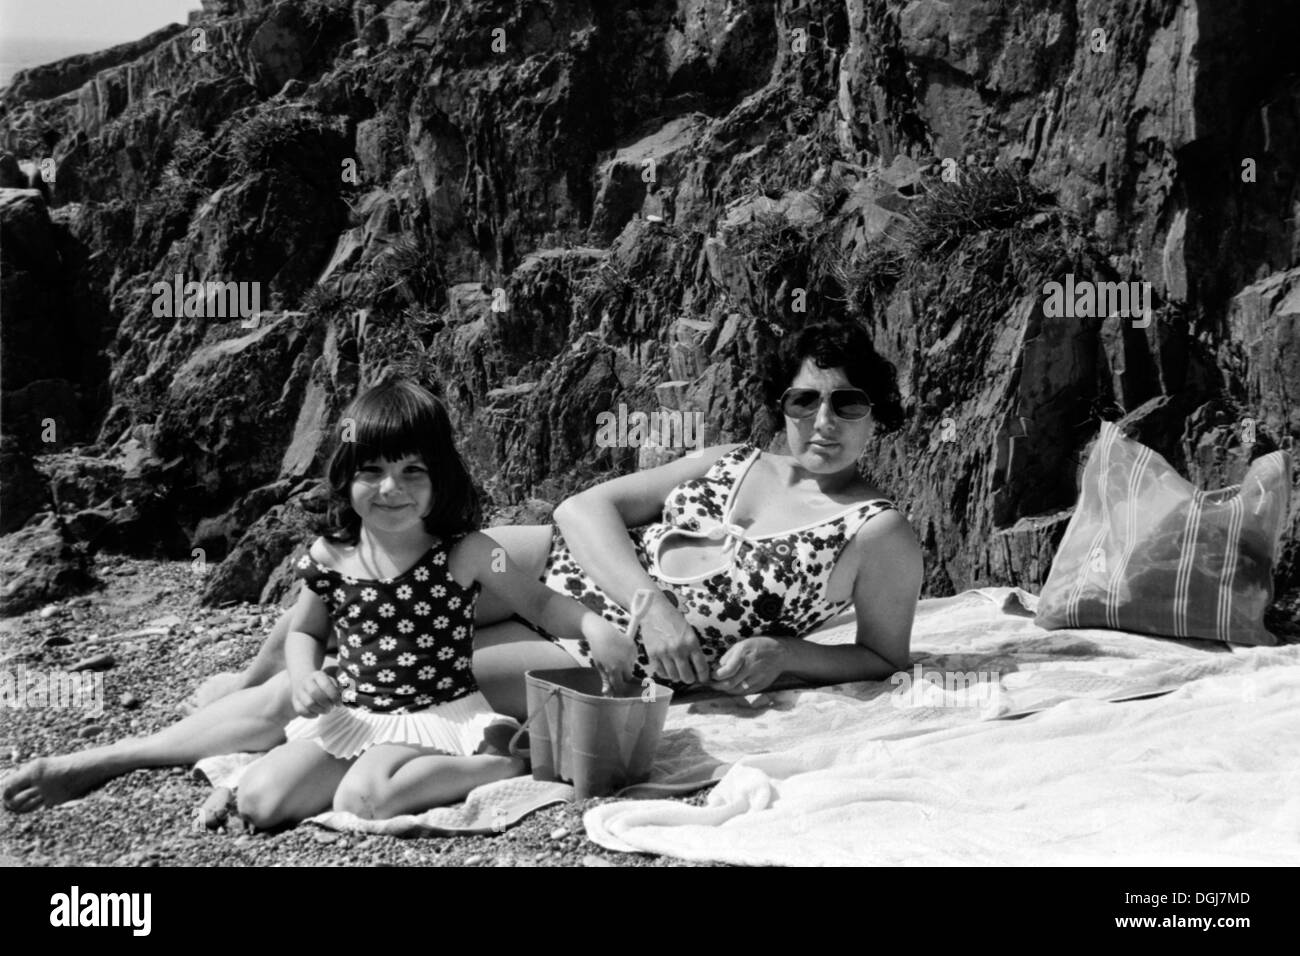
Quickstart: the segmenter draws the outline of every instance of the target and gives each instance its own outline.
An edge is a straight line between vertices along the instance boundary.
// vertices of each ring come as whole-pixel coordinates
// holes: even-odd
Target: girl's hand
[[[689,684],[708,682],[710,676],[708,662],[700,646],[697,635],[678,609],[661,591],[657,593],[640,625],[640,636],[653,672],[666,679]]]
[[[598,619],[585,629],[593,661],[607,684],[613,687],[628,683],[632,680],[637,655],[635,642],[613,625],[598,616],[592,615]]]
[[[294,685],[292,693],[292,702],[295,713],[302,717],[314,717],[327,713],[341,698],[340,690],[335,680],[322,670],[315,670],[303,677]]]
[[[754,637],[740,641],[728,649],[719,660],[709,686],[724,693],[743,695],[757,693],[769,687],[785,670],[787,647],[780,639],[768,637]]]

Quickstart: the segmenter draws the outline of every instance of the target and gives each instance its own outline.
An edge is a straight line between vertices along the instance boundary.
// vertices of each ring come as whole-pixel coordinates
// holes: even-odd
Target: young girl
[[[329,464],[328,479],[342,518],[342,530],[315,541],[295,569],[305,583],[294,611],[284,651],[297,718],[286,729],[286,741],[247,770],[238,792],[239,813],[259,830],[297,821],[332,807],[368,818],[384,818],[461,800],[475,786],[522,773],[524,762],[508,755],[503,745],[518,723],[494,713],[476,684],[471,668],[476,598],[484,587],[518,614],[553,633],[585,638],[606,673],[628,677],[636,654],[630,640],[600,616],[522,573],[490,538],[476,531],[481,510],[468,473],[456,450],[447,413],[437,398],[416,384],[400,380],[381,384],[357,397],[341,417],[342,436]],[[331,625],[339,634],[337,678],[322,667]]]

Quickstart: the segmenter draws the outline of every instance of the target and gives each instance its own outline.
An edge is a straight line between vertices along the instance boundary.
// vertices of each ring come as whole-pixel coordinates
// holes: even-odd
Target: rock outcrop
[[[204,584],[208,600],[280,598],[288,559],[325,510],[316,485],[331,426],[354,390],[394,366],[434,381],[448,399],[465,451],[496,506],[514,518],[589,482],[659,460],[644,449],[598,447],[595,415],[618,407],[702,413],[708,443],[747,439],[780,448],[779,422],[765,400],[764,373],[777,341],[816,318],[854,316],[897,370],[904,420],[872,443],[869,468],[909,515],[926,549],[929,594],[991,583],[1041,584],[1075,497],[1075,473],[1101,419],[1118,420],[1199,484],[1237,481],[1251,458],[1300,435],[1298,339],[1300,84],[1291,73],[1300,9],[1290,0],[834,0],[603,2],[208,0],[189,23],[111,52],[22,73],[0,97],[0,146],[28,165],[53,161],[44,190],[0,190],[5,262],[4,432],[23,455],[51,453],[38,428],[51,418],[84,459],[118,460],[129,442],[147,459],[148,495],[112,493],[79,464],[65,533],[217,563]],[[1151,315],[1058,315],[1045,308],[1048,282],[1136,282],[1150,292]],[[258,316],[164,306],[175,277],[258,295]],[[24,494],[5,497],[6,530],[42,520],[28,471]],[[1296,504],[1278,585],[1298,586]]]

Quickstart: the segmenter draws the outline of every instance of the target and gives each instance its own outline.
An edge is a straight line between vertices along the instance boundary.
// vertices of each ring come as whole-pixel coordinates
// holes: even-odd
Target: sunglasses
[[[786,416],[796,419],[805,419],[816,414],[825,398],[829,396],[832,410],[836,417],[848,421],[856,421],[867,417],[871,407],[870,399],[864,391],[856,388],[838,388],[825,393],[811,388],[789,388],[783,394],[780,401],[780,407]]]

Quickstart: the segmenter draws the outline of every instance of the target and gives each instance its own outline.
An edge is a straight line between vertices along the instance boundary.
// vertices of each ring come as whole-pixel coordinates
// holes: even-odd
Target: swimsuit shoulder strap
[[[832,574],[844,551],[862,527],[872,518],[888,510],[897,510],[895,505],[886,498],[873,498],[862,503],[851,510],[829,519],[824,524],[843,520],[842,538],[833,545],[834,554],[832,559],[824,563],[816,579],[817,593],[823,606],[831,613],[837,613],[851,602],[851,598],[837,603],[831,602],[827,595]]]
[[[855,511],[850,513],[846,526],[846,534],[851,537],[869,520],[879,514],[889,510],[897,510],[896,506],[892,501],[882,498],[874,498],[860,504]]]
[[[755,446],[749,443],[744,443],[720,456],[713,464],[705,474],[705,478],[716,481],[734,482],[743,471],[747,463],[760,450]]]
[[[307,588],[321,597],[332,612],[332,592],[342,577],[340,572],[323,564],[312,557],[310,543],[306,550],[293,567],[293,576],[302,580]]]

